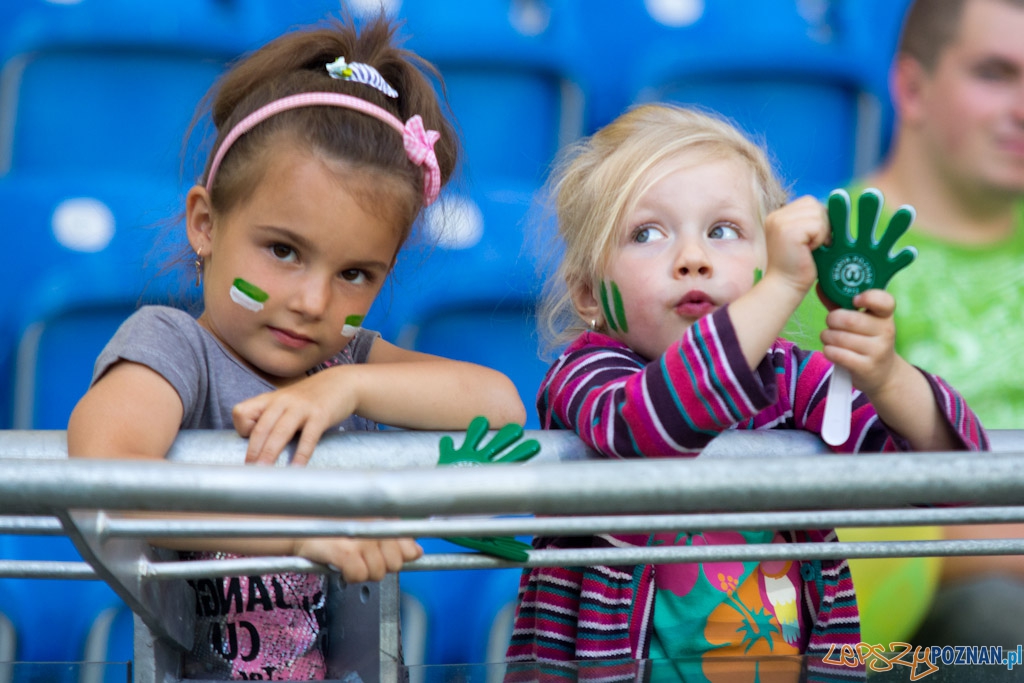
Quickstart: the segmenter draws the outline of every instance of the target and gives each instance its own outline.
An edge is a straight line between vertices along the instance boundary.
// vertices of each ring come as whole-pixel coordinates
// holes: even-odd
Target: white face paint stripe
[[[246,281],[240,278],[236,278],[230,290],[230,298],[236,303],[250,311],[257,312],[262,310],[265,302],[269,297],[266,292]]]
[[[347,337],[354,337],[361,328],[361,324],[364,318],[362,315],[348,315],[345,319],[341,334]]]

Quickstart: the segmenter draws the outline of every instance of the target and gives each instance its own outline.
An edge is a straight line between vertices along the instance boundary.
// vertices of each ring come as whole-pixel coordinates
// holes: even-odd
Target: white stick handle
[[[835,365],[832,375],[827,395],[821,435],[823,439],[828,445],[837,446],[846,442],[850,436],[851,426],[852,381],[848,370]]]

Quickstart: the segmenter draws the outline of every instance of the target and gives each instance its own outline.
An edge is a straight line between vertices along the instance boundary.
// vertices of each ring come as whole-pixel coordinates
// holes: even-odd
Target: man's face
[[[903,117],[905,124],[917,128],[921,134],[931,165],[962,187],[1015,194],[1024,193],[1024,9],[1001,0],[970,0],[965,4],[958,33],[943,52],[931,73],[918,68],[918,87],[905,103]]]

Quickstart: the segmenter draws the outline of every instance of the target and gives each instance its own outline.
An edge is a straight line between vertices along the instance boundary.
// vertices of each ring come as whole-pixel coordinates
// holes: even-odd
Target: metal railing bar
[[[607,565],[658,564],[687,562],[840,559],[868,558],[985,555],[1024,554],[1024,539],[964,540],[804,543],[705,546],[678,546],[594,548],[530,551],[528,561],[516,563],[476,553],[444,553],[427,555],[404,565],[402,571],[431,571],[438,570]],[[330,568],[301,558],[289,557],[254,557],[234,559],[150,563],[141,567],[142,577],[146,581],[289,572],[330,573]]]
[[[1005,506],[986,508],[921,508],[870,510],[622,516],[484,518],[409,520],[345,521],[341,520],[194,520],[109,518],[102,538],[169,538],[182,537],[205,538],[250,537],[341,536],[362,538],[520,535],[591,535],[597,533],[649,533],[682,529],[721,530],[806,529],[853,527],[921,526],[1024,522],[1024,507]]]
[[[404,566],[402,571],[425,571],[459,569],[486,569],[518,567],[612,565],[646,563],[655,564],[681,562],[907,557],[1024,554],[1024,539],[926,541],[844,542],[824,544],[776,544],[737,546],[689,546],[531,551],[528,562],[514,563],[475,553],[452,553],[430,554]],[[323,565],[295,557],[254,557],[237,559],[147,563],[139,563],[142,577],[145,581],[288,572],[330,573],[330,569]],[[97,576],[94,570],[85,562],[0,561],[0,578],[39,578],[95,580]]]
[[[0,560],[0,578],[25,578],[95,580],[99,578],[94,570],[88,563],[82,562],[48,561],[20,560]]]
[[[736,512],[827,508],[832,509],[865,508],[968,501],[978,504],[1018,505],[1024,498],[1024,452],[998,453],[921,453],[844,457],[840,468],[833,457],[777,457],[759,461],[756,467],[737,467],[726,459],[666,459],[629,461],[592,461],[514,466],[380,470],[327,470],[174,464],[163,462],[0,460],[0,512],[39,513],[70,508],[161,511],[189,511],[321,517],[413,517],[485,514],[601,514],[612,508],[623,514],[692,512],[726,508]]]
[[[0,516],[0,534],[35,535],[63,535],[64,531],[60,522],[57,518],[50,516]]]

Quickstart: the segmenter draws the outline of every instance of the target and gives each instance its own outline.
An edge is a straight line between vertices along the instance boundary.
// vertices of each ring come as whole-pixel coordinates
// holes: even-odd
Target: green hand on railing
[[[500,429],[486,445],[480,445],[489,428],[487,418],[479,416],[473,419],[467,430],[465,440],[460,448],[455,448],[453,439],[448,435],[441,438],[438,466],[474,466],[499,463],[512,463],[525,461],[535,456],[540,450],[540,444],[532,438],[512,447],[523,436],[523,428],[516,424],[509,424]],[[454,537],[445,539],[456,544],[506,559],[519,562],[527,560],[531,546],[510,537]]]

